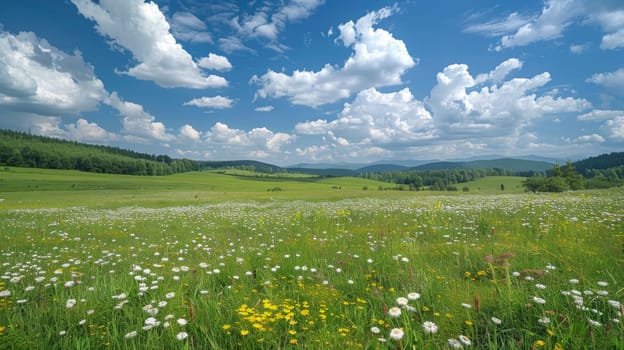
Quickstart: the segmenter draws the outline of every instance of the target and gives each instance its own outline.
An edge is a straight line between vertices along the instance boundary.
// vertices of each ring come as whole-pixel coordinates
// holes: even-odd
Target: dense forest
[[[20,132],[4,130],[0,130],[0,164],[8,166],[57,169],[76,170],[91,172],[102,173],[138,175],[166,175],[200,169],[198,162],[185,159],[173,159],[165,155],[156,156],[113,147],[94,145],[90,145],[48,137],[38,136]]]

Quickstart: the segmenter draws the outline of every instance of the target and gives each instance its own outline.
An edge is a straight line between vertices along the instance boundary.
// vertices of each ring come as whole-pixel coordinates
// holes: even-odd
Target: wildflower
[[[532,298],[535,303],[540,304],[545,304],[545,299],[535,296]]]
[[[578,284],[579,282],[579,280],[577,279],[570,279],[569,282],[571,284]]]
[[[604,287],[608,286],[608,283],[603,281],[601,281],[597,282],[598,285],[602,287]]]
[[[66,308],[69,309],[75,306],[76,302],[77,303],[76,299],[68,299],[66,302]]]
[[[184,326],[188,323],[187,320],[183,319],[184,318],[179,318],[177,321],[177,322],[180,326]]]
[[[388,314],[392,317],[400,317],[401,315],[401,309],[397,307],[393,307],[388,310]]]
[[[603,325],[599,322],[591,319],[588,319],[590,325],[596,327],[600,327]]]
[[[450,338],[449,340],[448,338],[448,344],[451,348],[456,349],[462,349],[463,347],[460,341],[454,338]]]
[[[538,323],[545,325],[549,324],[551,320],[547,317],[543,317],[543,318],[538,319]]]
[[[502,322],[499,318],[495,317],[491,317],[492,322],[496,325],[500,325]]]
[[[535,347],[536,346],[540,346],[540,347],[545,345],[545,341],[541,340],[538,340],[534,342]]]
[[[404,331],[402,329],[398,328],[393,328],[390,333],[390,338],[394,340],[400,340],[402,339],[404,335]]]
[[[469,338],[464,335],[459,335],[458,337],[459,339],[463,344],[468,346],[471,345],[471,342]]]
[[[22,304],[27,302],[29,300],[27,299],[20,299],[15,302],[18,304]]]
[[[420,294],[415,292],[412,292],[408,294],[407,297],[410,300],[416,300],[420,299]]]
[[[249,334],[249,331],[247,330],[241,330],[240,334],[243,336],[245,336]]]
[[[398,297],[396,300],[397,304],[400,306],[406,306],[408,303],[408,299],[404,297]]]
[[[1,291],[0,292],[0,297],[7,297],[11,295],[11,291],[9,290],[3,290]]]
[[[176,293],[175,295],[175,292],[168,292],[170,293],[166,293],[165,296],[167,299],[171,299],[175,297]]]
[[[67,332],[65,330],[61,330],[59,333],[60,336],[62,336],[66,335]]]
[[[596,294],[600,296],[607,296],[609,294],[608,291],[602,290],[598,291],[596,291]]]
[[[372,327],[371,327],[370,331],[372,331],[370,332],[374,334],[378,334],[380,333],[380,329],[378,327],[374,326]]]
[[[130,339],[136,336],[137,335],[137,331],[132,331],[128,333],[125,336],[126,339]]]
[[[539,289],[545,289],[546,287],[545,285],[541,284],[537,283],[539,284],[535,284],[535,287]]]
[[[186,332],[181,332],[176,335],[176,338],[181,341],[182,340],[186,339],[188,337],[188,333]]]
[[[425,321],[423,324],[423,330],[425,334],[433,334],[437,333],[438,329],[438,326],[433,322],[429,321]]]
[[[469,309],[472,308],[472,305],[467,303],[462,303],[461,305],[465,308]]]

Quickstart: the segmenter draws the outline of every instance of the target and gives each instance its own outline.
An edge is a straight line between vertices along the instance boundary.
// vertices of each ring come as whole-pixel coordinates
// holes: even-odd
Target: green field
[[[524,194],[518,186],[523,179],[510,177],[485,178],[468,184],[469,192],[437,192],[378,191],[384,184],[357,178],[267,177],[199,172],[160,177],[139,177],[11,168],[0,173],[0,348],[29,349],[429,349],[470,348],[493,349],[624,349],[624,188],[558,194]]]

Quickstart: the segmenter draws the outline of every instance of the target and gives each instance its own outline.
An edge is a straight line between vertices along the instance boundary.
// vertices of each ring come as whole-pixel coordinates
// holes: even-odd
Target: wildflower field
[[[11,192],[1,192],[0,218],[0,348],[21,349],[382,349],[620,349],[624,348],[624,189],[556,194],[453,194],[362,190],[360,184],[337,195],[336,185],[303,183],[300,191],[267,194],[265,189],[280,185],[265,179],[243,195],[233,190],[193,192],[184,187],[190,198],[181,198],[172,181],[160,191],[128,193],[128,189],[84,191],[51,186],[47,191],[32,191],[15,184]]]

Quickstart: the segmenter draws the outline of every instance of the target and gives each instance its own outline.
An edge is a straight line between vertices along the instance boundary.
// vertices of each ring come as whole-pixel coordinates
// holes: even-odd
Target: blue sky
[[[510,156],[533,155],[571,159],[624,149],[624,3],[620,0],[477,1],[284,0],[280,1],[118,0],[4,1],[0,6],[0,127],[84,142],[123,147],[147,153],[208,160],[252,159],[281,165],[322,162],[366,163],[381,160],[455,159],[496,154]]]

